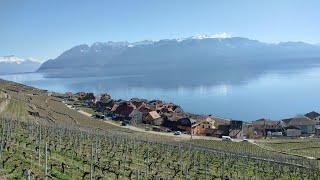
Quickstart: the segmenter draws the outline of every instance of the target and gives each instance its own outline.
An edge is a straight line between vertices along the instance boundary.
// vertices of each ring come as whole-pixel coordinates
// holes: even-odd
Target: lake
[[[148,77],[138,75],[128,76],[111,76],[89,77],[65,78],[48,78],[43,74],[37,73],[6,75],[0,76],[0,78],[17,82],[40,88],[63,93],[67,91],[77,92],[81,91],[92,92],[99,94],[107,92],[117,99],[129,99],[133,97],[145,98],[150,100],[154,99],[158,99],[178,104],[186,111],[199,114],[211,114],[221,117],[239,120],[255,120],[259,118],[269,118],[275,120],[294,116],[306,113],[313,110],[320,111],[320,68],[308,68],[310,69],[296,70],[288,72],[284,71],[280,72],[267,72],[259,76],[235,83],[216,82],[213,84],[201,84],[190,86],[186,86],[176,83],[175,87],[167,87],[160,84],[159,87],[151,86],[144,86],[144,82]]]

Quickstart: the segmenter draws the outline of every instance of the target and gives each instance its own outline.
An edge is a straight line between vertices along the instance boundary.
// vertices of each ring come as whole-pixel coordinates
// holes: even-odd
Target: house
[[[104,112],[105,112],[105,110],[108,112],[112,109],[115,103],[113,99],[110,97],[112,96],[106,93],[103,94],[101,94],[99,101],[96,102],[96,107],[97,111]]]
[[[295,127],[300,129],[302,134],[311,134],[315,133],[315,129],[316,123],[315,121],[308,118],[309,117],[302,116],[298,116],[298,117],[287,119],[282,120],[282,124],[284,128],[291,126]]]
[[[138,111],[142,113],[142,121],[143,123],[147,123],[145,117],[146,117],[148,113],[152,111],[148,105],[143,103],[139,108],[137,108]]]
[[[179,113],[177,114],[181,113],[184,113],[183,109],[179,106],[174,104],[170,104],[169,106],[172,110],[174,113]]]
[[[243,125],[243,138],[255,138],[254,133],[252,122],[245,122]]]
[[[193,134],[198,135],[212,135],[214,127],[213,124],[207,121],[201,121],[203,122],[196,123],[193,128]]]
[[[219,125],[218,125],[217,129],[214,133],[214,136],[217,137],[221,138],[223,136],[229,136],[230,128],[230,124],[221,124]]]
[[[80,92],[76,93],[76,94],[79,100],[83,101],[88,100],[95,100],[96,99],[93,93]]]
[[[65,96],[67,99],[72,99],[73,95],[73,93],[71,92],[67,92],[66,91]]]
[[[99,101],[96,103],[96,107],[97,111],[104,112],[106,109],[109,113],[113,107],[115,103],[113,99],[108,99],[110,100]]]
[[[214,134],[212,133],[215,132],[211,129],[215,129],[214,122],[215,124],[215,120],[210,117],[211,116],[198,115],[188,114],[189,117],[195,120],[196,120],[197,123],[194,125],[192,127],[193,134],[198,135],[206,135],[210,136]]]
[[[142,123],[142,119],[143,113],[138,110],[139,109],[135,109],[129,114],[130,120],[130,124],[132,124],[136,125]]]
[[[130,103],[123,101],[124,102],[120,102],[115,104],[114,105],[111,110],[111,112],[121,120],[124,120],[130,118],[129,116],[132,112],[134,109],[135,108],[131,106]]]
[[[209,128],[205,129],[205,130],[203,135],[208,136],[214,136],[218,129],[214,128]]]
[[[304,115],[306,117],[307,117],[312,120],[319,120],[320,118],[320,114],[317,112],[314,111],[310,112]]]
[[[155,125],[159,126],[160,125],[163,123],[163,120],[159,114],[155,111],[151,111],[146,115],[145,119],[145,123],[146,122],[149,124]]]
[[[234,129],[237,130],[242,129],[243,121],[235,120],[231,120],[230,123],[230,129]]]
[[[252,126],[254,133],[254,137],[257,138],[265,136],[267,136],[268,132],[271,134],[275,132],[282,132],[281,122],[279,121],[274,121],[267,119],[262,118],[252,122]]]
[[[86,104],[87,106],[94,107],[96,100],[96,98],[93,93],[90,93],[80,92],[76,94],[79,100]]]
[[[79,100],[81,100],[85,97],[86,93],[84,92],[80,92],[76,93],[76,95]]]
[[[314,111],[310,112],[304,115],[310,119],[315,121],[316,123],[316,127],[320,127],[320,114],[317,112]]]
[[[315,136],[320,137],[320,127],[316,127],[315,130]]]
[[[144,99],[134,98],[133,98],[129,100],[130,103],[136,107],[134,108],[138,108],[144,104],[146,104],[148,101]]]
[[[176,114],[168,113],[164,113],[161,115],[164,121],[163,122],[162,126],[166,127],[172,130],[180,130],[177,127],[178,123],[178,119],[182,118],[180,116],[179,118]]]
[[[231,120],[230,123],[229,136],[233,138],[242,138],[244,136],[243,129],[243,121],[235,120]]]
[[[99,101],[102,103],[108,103],[111,99],[111,95],[110,95],[106,93],[103,94],[102,93]]]
[[[301,136],[301,130],[298,128],[294,126],[289,126],[285,128],[285,135],[288,137],[297,137]]]
[[[152,100],[151,102],[150,100],[148,104],[155,107],[157,109],[159,107],[163,106],[164,103],[160,100]]]
[[[197,124],[196,120],[192,119],[188,117],[183,117],[185,118],[180,118],[177,122],[177,128],[183,131],[185,131],[189,133],[194,134],[193,130],[194,130],[197,125]]]
[[[83,98],[84,101],[91,102],[95,102],[96,98],[93,93],[86,93],[86,94]]]

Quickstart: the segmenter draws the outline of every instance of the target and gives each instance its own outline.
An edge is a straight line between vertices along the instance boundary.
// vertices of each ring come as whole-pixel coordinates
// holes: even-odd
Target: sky
[[[42,61],[54,58],[73,46],[81,44],[91,44],[95,42],[120,41],[127,41],[132,42],[144,40],[152,40],[181,38],[205,34],[209,35],[216,34],[224,34],[249,38],[271,43],[286,41],[302,41],[310,43],[320,43],[320,0],[266,0],[262,1],[252,0],[136,0],[67,0],[0,0],[0,56],[9,55],[15,55],[21,57],[32,57]]]

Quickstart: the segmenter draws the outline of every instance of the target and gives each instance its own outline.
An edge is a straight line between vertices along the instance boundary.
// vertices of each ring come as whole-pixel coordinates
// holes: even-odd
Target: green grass
[[[80,107],[81,110],[90,114],[95,114],[95,111],[91,108],[83,106]]]
[[[7,106],[4,110],[4,111],[0,113],[0,115],[9,115],[14,118],[17,119],[26,120],[27,116],[27,108],[25,103],[23,102],[12,99],[10,101],[9,99],[9,104]]]
[[[320,159],[320,139],[318,138],[307,138],[303,139],[277,139],[265,140],[258,143],[268,148],[278,151],[290,153],[305,156],[312,157]]]

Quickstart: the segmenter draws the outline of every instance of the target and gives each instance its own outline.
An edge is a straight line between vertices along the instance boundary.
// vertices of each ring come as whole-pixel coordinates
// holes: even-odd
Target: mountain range
[[[13,56],[5,56],[0,58],[0,73],[3,74],[35,71],[45,73],[47,77],[71,77],[94,76],[117,76],[144,77],[144,79],[138,78],[133,78],[122,83],[130,83],[136,81],[141,84],[157,84],[161,83],[166,85],[179,83],[196,84],[206,84],[214,82],[239,82],[244,81],[270,71],[285,71],[304,68],[314,67],[320,65],[320,46],[301,42],[266,43],[246,38],[238,37],[222,37],[203,36],[175,39],[167,39],[156,41],[143,41],[131,43],[127,42],[98,42],[94,43],[90,46],[86,44],[78,45],[64,52],[55,59],[51,59],[41,64],[35,61],[20,58]]]
[[[201,36],[199,37],[154,41],[145,41],[133,43],[123,42],[111,42],[103,43],[99,42],[95,43],[90,46],[85,44],[76,46],[66,51],[56,58],[49,60],[42,64],[39,71],[44,72],[49,72],[53,70],[69,69],[74,67],[78,68],[87,67],[102,68],[107,70],[111,67],[118,66],[133,66],[142,65],[146,68],[150,66],[161,65],[165,66],[172,65],[177,66],[196,63],[199,64],[203,63],[208,65],[229,61],[235,64],[245,60],[255,61],[259,60],[281,60],[291,58],[311,58],[320,57],[320,47],[318,46],[301,42],[289,42],[274,44],[270,44],[244,38],[237,37],[229,38],[213,38]]]
[[[126,42],[110,42],[104,43],[98,42],[91,45],[84,44],[76,46],[64,52],[56,58],[47,61],[42,64],[38,71],[54,77],[97,76],[103,75],[112,76],[130,76],[135,75],[148,77],[148,82],[165,84],[178,82],[195,83],[209,83],[219,81],[241,81],[258,75],[268,71],[292,70],[298,68],[304,68],[316,66],[320,63],[320,46],[301,42],[266,43],[241,37],[235,37],[219,38],[207,36],[198,36],[181,39],[170,39],[155,41],[144,41],[132,43]],[[132,81],[139,81],[139,78],[129,80]],[[139,83],[145,83],[145,80]]]
[[[0,56],[0,74],[11,74],[18,73],[33,72],[37,70],[40,67],[41,63],[33,59],[29,58],[25,59],[12,55],[8,56]]]

